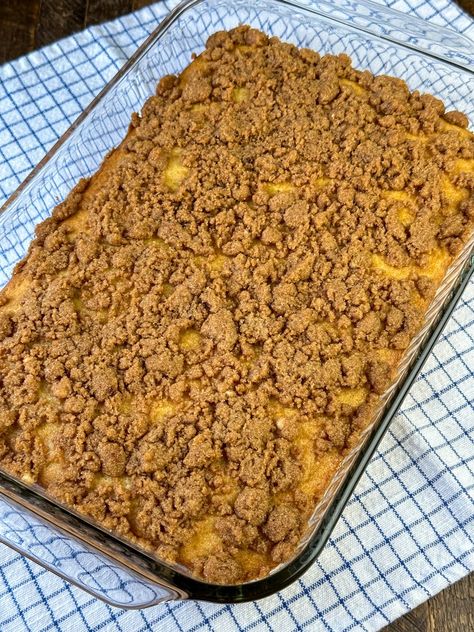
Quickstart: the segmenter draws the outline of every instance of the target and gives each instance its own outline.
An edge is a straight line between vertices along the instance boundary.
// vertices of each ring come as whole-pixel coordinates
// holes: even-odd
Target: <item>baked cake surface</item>
[[[90,180],[82,181],[40,227],[28,253],[0,295],[0,467],[29,483],[37,483],[53,496],[117,534],[214,583],[236,583],[263,576],[294,552],[308,518],[343,458],[373,416],[378,399],[392,381],[399,360],[420,325],[445,271],[472,232],[474,217],[474,138],[463,113],[446,111],[438,98],[409,91],[404,81],[353,69],[347,55],[321,57],[245,27],[212,35],[205,50],[179,77],[165,76],[139,116],[134,114],[128,135]]]

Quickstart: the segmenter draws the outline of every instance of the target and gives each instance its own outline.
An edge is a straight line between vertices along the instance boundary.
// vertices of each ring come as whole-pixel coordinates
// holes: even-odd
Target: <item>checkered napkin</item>
[[[313,631],[377,630],[474,569],[474,282],[470,283],[445,331],[366,472],[320,558],[300,580],[278,594],[258,602],[233,606],[188,602],[171,603],[140,611],[124,611],[110,608],[5,547],[0,546],[0,632],[41,632],[49,630],[116,630],[120,632],[155,630],[166,632],[296,630],[305,629]],[[6,199],[62,133],[133,52],[175,2],[160,3],[114,22],[88,30],[0,67],[0,204]],[[391,7],[416,14],[436,24],[453,27],[474,39],[474,22],[450,0],[384,0]]]

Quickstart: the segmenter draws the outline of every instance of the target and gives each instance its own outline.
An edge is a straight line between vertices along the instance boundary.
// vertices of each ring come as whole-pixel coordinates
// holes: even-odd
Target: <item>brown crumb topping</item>
[[[310,515],[345,454],[357,443],[360,431],[371,421],[378,400],[392,380],[400,358],[418,328],[446,269],[472,232],[474,219],[474,141],[464,114],[446,111],[438,98],[410,91],[402,80],[353,69],[348,55],[328,56],[280,42],[246,26],[211,36],[204,51],[179,77],[165,76],[139,116],[134,114],[128,135],[90,180],[82,182],[37,230],[37,236],[0,298],[0,465],[25,481],[43,486],[54,497],[167,561],[185,564],[195,574],[213,582],[234,583],[260,577],[293,554]]]

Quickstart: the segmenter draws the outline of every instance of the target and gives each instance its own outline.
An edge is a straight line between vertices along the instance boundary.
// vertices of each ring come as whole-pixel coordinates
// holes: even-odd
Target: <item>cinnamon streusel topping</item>
[[[472,232],[474,217],[474,141],[463,113],[446,111],[438,98],[410,91],[402,80],[353,69],[348,55],[328,56],[280,42],[246,26],[211,36],[205,50],[179,77],[165,76],[139,116],[134,114],[127,137],[90,180],[84,180],[37,230],[37,236],[0,297],[0,465],[4,470],[47,489],[49,494],[165,560],[184,564],[195,574],[215,583],[235,583],[262,576],[293,554],[309,516],[340,463],[370,420],[451,261]]]

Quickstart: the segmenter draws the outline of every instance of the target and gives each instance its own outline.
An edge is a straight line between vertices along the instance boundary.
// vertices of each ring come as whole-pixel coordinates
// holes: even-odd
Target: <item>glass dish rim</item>
[[[325,510],[324,518],[317,529],[298,554],[281,568],[260,579],[233,585],[214,584],[185,574],[84,518],[57,502],[42,495],[33,488],[0,471],[0,496],[17,504],[61,531],[99,552],[131,572],[164,587],[173,589],[183,597],[218,603],[235,603],[260,599],[286,587],[300,577],[319,556],[368,464],[413,383],[417,377],[474,272],[473,248],[469,256],[472,262],[461,270],[447,306],[442,308],[426,341],[421,344],[419,352],[401,383],[391,396],[380,420],[369,434],[364,445],[345,475],[341,487]],[[0,216],[25,192],[53,157],[100,103],[112,88],[116,86],[148,51],[186,11],[198,5],[213,2],[213,0],[182,0],[165,17],[55,143],[0,208]],[[474,68],[453,62],[437,54],[374,32],[367,28],[352,24],[318,10],[317,6],[309,6],[294,0],[269,0],[273,4],[286,6],[295,10],[341,24],[347,29],[368,34],[373,38],[394,44],[423,56],[429,57],[474,76]],[[107,536],[113,542],[116,551],[104,550],[86,537],[79,536],[77,530],[85,526],[101,537]],[[34,559],[37,563],[106,602],[107,598],[90,591],[83,585],[39,559]],[[389,9],[390,13],[406,17],[403,13],[374,3],[369,0],[362,0],[360,4],[368,4],[382,10]],[[144,567],[128,563],[126,555],[120,555],[120,551],[132,553],[136,560],[143,562]],[[44,510],[38,511],[40,501],[42,506],[51,508],[51,516],[43,516]],[[53,513],[61,512],[66,523],[58,524]],[[420,18],[410,17],[412,21],[424,23]],[[462,39],[467,40],[465,36],[452,31]],[[32,558],[27,551],[21,553]],[[114,554],[119,550],[119,558]]]

